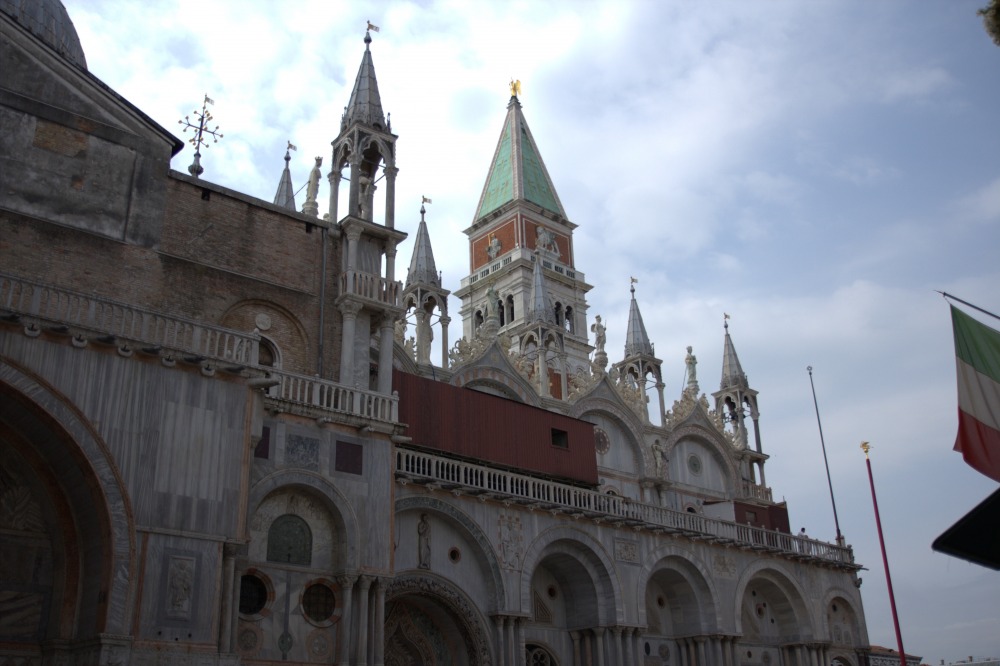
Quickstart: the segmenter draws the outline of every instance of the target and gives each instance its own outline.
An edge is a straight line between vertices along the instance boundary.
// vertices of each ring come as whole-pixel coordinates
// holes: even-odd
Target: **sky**
[[[776,497],[787,500],[793,528],[832,542],[836,533],[807,368],[811,365],[841,531],[864,567],[862,594],[871,643],[896,647],[861,440],[873,443],[871,457],[905,649],[930,664],[1000,654],[1000,573],[931,551],[932,540],[998,487],[952,452],[957,425],[954,349],[945,291],[1000,314],[1000,49],[988,37],[976,12],[987,0],[864,1],[708,0],[533,2],[179,1],[63,0],[82,40],[90,71],[180,139],[179,121],[210,95],[223,139],[203,151],[204,179],[270,201],[274,199],[288,140],[297,145],[291,164],[294,185],[304,186],[315,157],[328,155],[363,54],[366,20],[380,26],[371,47],[383,103],[398,137],[396,227],[411,233],[397,259],[397,274],[406,274],[422,195],[432,198],[427,217],[437,265],[452,292],[469,272],[467,236],[503,122],[512,77],[521,80],[523,111],[574,231],[576,266],[590,283],[588,325],[596,313],[605,320],[611,362],[622,359],[632,275],[645,324],[662,362],[668,405],[681,396],[686,345],[694,347],[702,390],[711,393],[721,372],[724,311],[741,363],[759,397],[766,478]],[[450,340],[460,336],[459,301],[452,298]],[[188,147],[173,159],[172,168],[185,172],[194,152]],[[328,198],[324,177],[320,209]]]

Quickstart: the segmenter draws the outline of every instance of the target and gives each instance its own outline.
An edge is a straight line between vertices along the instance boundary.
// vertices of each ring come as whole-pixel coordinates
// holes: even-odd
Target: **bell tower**
[[[498,142],[472,224],[465,232],[469,238],[470,274],[461,280],[461,288],[455,293],[462,301],[461,312],[464,337],[507,335],[512,341],[512,353],[527,354],[527,344],[537,344],[538,323],[545,322],[551,340],[562,339],[558,349],[550,349],[559,358],[550,366],[552,387],[565,386],[567,374],[589,370],[592,347],[587,340],[587,306],[585,295],[592,288],[575,266],[573,231],[576,227],[567,217],[524,116],[519,98],[519,84],[512,82],[510,99]],[[487,325],[490,317],[495,317],[497,325]],[[547,307],[551,312],[540,313],[538,307]]]

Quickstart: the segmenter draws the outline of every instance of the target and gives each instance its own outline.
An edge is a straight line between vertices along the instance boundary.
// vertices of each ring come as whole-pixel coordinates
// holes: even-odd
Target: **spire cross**
[[[219,128],[217,124],[214,129],[209,129],[208,124],[214,118],[207,108],[210,104],[214,105],[214,101],[205,94],[202,107],[200,111],[196,109],[192,113],[196,116],[197,124],[192,123],[189,116],[185,116],[185,120],[179,120],[178,124],[184,126],[182,132],[186,132],[190,127],[194,132],[194,136],[188,140],[196,149],[193,162],[188,169],[193,176],[198,177],[204,170],[200,164],[200,149],[202,145],[208,146],[206,135],[212,137],[213,143],[217,143],[219,139],[223,138],[223,134],[219,132]]]

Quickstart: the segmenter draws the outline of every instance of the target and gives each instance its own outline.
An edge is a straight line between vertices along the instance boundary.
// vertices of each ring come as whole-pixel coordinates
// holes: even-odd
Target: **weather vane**
[[[515,80],[512,78],[509,84],[510,94],[511,92],[511,97],[519,97],[521,93],[521,84],[520,80]]]
[[[208,143],[207,136],[212,137],[214,143],[223,138],[223,134],[219,132],[219,128],[217,124],[214,129],[209,129],[208,125],[210,121],[214,119],[206,106],[214,105],[214,101],[205,94],[201,111],[196,109],[192,112],[196,118],[197,124],[192,123],[189,116],[177,122],[185,127],[181,132],[186,132],[190,127],[194,132],[194,136],[188,140],[196,149],[193,162],[188,169],[195,178],[201,175],[204,170],[200,163],[200,148]]]

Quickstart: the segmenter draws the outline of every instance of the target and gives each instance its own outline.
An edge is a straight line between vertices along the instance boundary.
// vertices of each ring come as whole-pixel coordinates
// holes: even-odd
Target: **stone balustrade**
[[[255,366],[258,362],[259,336],[214,326],[175,316],[169,316],[99,296],[80,293],[0,273],[0,310],[8,321],[24,321],[27,331],[33,325],[87,337],[95,337],[104,342],[120,344],[127,343],[146,348],[159,348],[211,361],[235,365]]]
[[[773,502],[771,488],[743,481],[742,484],[742,496],[769,502]]]
[[[341,276],[341,293],[354,295],[381,304],[392,306],[399,306],[402,289],[402,283],[398,281],[390,281],[380,276],[360,271],[345,271]]]
[[[284,402],[331,412],[351,415],[387,423],[395,423],[398,419],[398,397],[358,388],[350,388],[329,380],[297,374],[275,369],[269,369],[270,377],[280,382],[267,392],[267,397],[273,401]]]
[[[766,552],[797,559],[814,559],[839,567],[857,569],[851,549],[811,539],[674,510],[588,489],[399,447],[396,452],[396,476],[403,483],[413,482],[488,499],[513,502],[531,508],[662,533],[670,533],[692,539]]]

